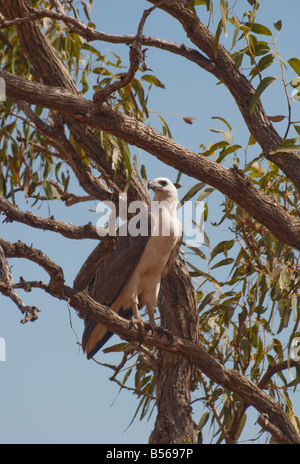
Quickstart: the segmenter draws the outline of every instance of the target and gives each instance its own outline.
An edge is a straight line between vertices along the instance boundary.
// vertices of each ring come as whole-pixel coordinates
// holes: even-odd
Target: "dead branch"
[[[24,258],[34,262],[43,268],[47,272],[50,277],[49,290],[53,295],[59,298],[63,296],[64,279],[64,275],[62,270],[60,266],[55,263],[46,255],[41,251],[27,245],[20,241],[16,243],[12,243],[1,238],[0,239],[0,245],[2,248],[7,259],[8,258]]]
[[[38,318],[38,314],[39,310],[36,306],[31,306],[25,305],[21,299],[14,290],[13,285],[13,280],[11,272],[8,264],[6,258],[4,251],[0,244],[0,292],[4,295],[10,298],[18,307],[22,313],[25,317],[21,321],[21,323],[25,323],[29,321],[34,321]]]

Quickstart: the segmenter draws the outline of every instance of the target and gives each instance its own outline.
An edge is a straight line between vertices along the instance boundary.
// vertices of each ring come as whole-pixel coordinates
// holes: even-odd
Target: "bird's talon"
[[[155,334],[154,333],[154,329],[155,330],[151,324],[150,323],[146,323],[145,322],[144,327],[146,331],[147,332],[151,332],[151,335]]]
[[[170,344],[172,344],[174,340],[174,338],[172,334],[169,330],[164,328],[160,326],[155,328],[155,331],[158,332],[161,337],[165,335],[170,341]]]

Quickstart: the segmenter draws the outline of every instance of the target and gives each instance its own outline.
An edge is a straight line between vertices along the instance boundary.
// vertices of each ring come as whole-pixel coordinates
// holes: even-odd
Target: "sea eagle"
[[[141,324],[141,319],[139,313],[139,309],[146,305],[151,329],[155,328],[154,314],[158,298],[162,275],[166,272],[178,253],[182,237],[182,225],[176,214],[176,210],[178,201],[176,188],[169,179],[161,177],[148,182],[148,188],[154,190],[154,197],[148,209],[144,210],[139,217],[140,223],[147,221],[148,226],[146,233],[138,235],[134,234],[119,235],[114,251],[108,257],[99,267],[94,276],[89,288],[89,293],[94,300],[109,307],[123,317],[129,320],[133,315],[133,323]],[[100,323],[90,318],[86,318],[84,331],[82,339],[82,346],[89,359],[95,355],[98,351],[109,339],[114,334]],[[127,226],[127,222],[122,227]]]

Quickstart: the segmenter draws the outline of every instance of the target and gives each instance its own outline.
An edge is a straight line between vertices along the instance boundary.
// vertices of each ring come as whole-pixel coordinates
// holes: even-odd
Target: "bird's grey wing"
[[[150,237],[150,218],[148,218],[148,231],[147,235],[138,235],[134,237],[129,234],[125,235],[119,235],[115,249],[99,267],[90,285],[89,290],[91,297],[98,302],[110,306],[115,300],[128,281],[139,261],[146,247]],[[113,334],[93,319],[85,318],[85,328],[82,340],[82,346],[85,352],[87,347],[89,347],[88,358],[92,357],[106,342]],[[120,315],[129,319],[132,311],[128,308],[121,308]],[[91,345],[95,346],[91,351],[90,347]]]
[[[99,267],[89,287],[89,292],[93,299],[94,299],[100,303],[110,306],[118,296],[121,290],[127,282],[138,263],[146,247],[150,237],[150,232],[143,236],[141,235],[134,237],[129,234],[123,235],[119,235],[115,248],[111,254],[107,258]]]

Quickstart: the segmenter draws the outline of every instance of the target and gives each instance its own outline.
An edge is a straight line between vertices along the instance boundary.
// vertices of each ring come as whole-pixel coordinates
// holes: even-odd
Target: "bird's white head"
[[[176,202],[177,204],[178,199],[177,190],[173,183],[167,178],[161,177],[153,180],[148,183],[148,189],[152,189],[154,192],[154,201],[161,201]]]

